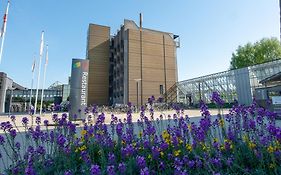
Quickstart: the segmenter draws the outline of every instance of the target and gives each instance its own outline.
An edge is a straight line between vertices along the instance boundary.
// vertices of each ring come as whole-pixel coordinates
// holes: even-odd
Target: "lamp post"
[[[137,90],[136,88],[137,96],[137,113],[139,110],[139,82],[142,80],[140,79],[135,79],[137,87],[136,85]]]
[[[16,88],[10,88],[11,92],[10,96],[9,109],[8,116],[10,119],[11,109],[12,102],[13,94],[13,90]]]

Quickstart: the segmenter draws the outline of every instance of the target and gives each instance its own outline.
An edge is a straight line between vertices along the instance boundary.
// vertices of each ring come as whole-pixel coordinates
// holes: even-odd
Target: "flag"
[[[32,65],[32,70],[31,68],[32,72],[34,72],[36,63],[35,59]]]
[[[4,41],[5,37],[6,29],[8,14],[10,2],[10,0],[8,0],[7,8],[5,13],[3,17],[3,23],[0,35],[2,39],[1,43],[0,54],[0,64],[1,62],[3,51]]]
[[[41,57],[43,53],[44,41],[44,31],[42,31],[41,38],[40,51],[40,55]]]

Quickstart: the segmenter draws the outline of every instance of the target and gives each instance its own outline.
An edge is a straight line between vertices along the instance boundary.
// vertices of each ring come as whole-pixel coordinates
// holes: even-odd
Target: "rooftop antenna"
[[[140,26],[140,30],[142,30],[142,19],[143,21],[142,17],[143,19],[142,14],[141,12],[139,15],[140,20],[139,18],[140,22],[139,20],[140,24],[138,25]]]
[[[143,21],[142,17],[142,13],[140,13],[139,18],[140,16],[140,21],[138,22],[140,22],[139,26],[140,34],[140,84],[141,82],[140,86],[141,90],[140,88],[141,102],[141,107],[143,104],[143,69],[142,71],[143,65],[142,66],[143,62],[143,57],[142,48],[143,50],[142,45],[142,19]]]

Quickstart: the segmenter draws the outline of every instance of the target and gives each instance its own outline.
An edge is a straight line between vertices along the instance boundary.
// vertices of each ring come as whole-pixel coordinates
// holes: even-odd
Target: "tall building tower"
[[[109,56],[110,52],[109,48],[110,40],[110,28],[108,27],[94,24],[90,24],[88,29],[87,50],[87,59],[89,59],[89,72],[88,83],[89,81],[88,88],[88,105],[94,104],[103,105],[108,104],[109,100],[109,95],[108,97],[109,89]]]
[[[173,86],[177,81],[177,66],[176,55],[177,43],[174,38],[179,37],[171,33],[165,32],[139,27],[134,21],[128,20],[124,20],[124,23],[115,35],[110,38],[109,37],[110,28],[108,27],[91,24],[89,28],[88,39],[88,48],[87,54],[90,61],[89,72],[89,103],[104,104],[108,98],[108,104],[127,104],[129,101],[136,105],[146,104],[148,98],[152,95],[156,97],[163,96],[167,90]],[[91,93],[91,88],[93,93]]]

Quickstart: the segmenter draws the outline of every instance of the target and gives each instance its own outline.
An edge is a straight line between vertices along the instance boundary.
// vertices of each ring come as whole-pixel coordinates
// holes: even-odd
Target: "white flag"
[[[40,51],[39,55],[40,54],[41,57],[43,53],[44,41],[44,31],[42,31],[41,38]]]
[[[1,43],[0,54],[0,63],[1,63],[3,51],[4,42],[5,38],[6,29],[8,14],[9,10],[10,0],[8,0],[7,8],[3,18],[3,23],[1,31],[1,35],[0,35],[2,39]]]

